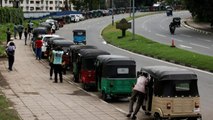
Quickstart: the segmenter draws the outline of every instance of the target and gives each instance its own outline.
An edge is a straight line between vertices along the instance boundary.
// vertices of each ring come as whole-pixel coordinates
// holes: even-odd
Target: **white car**
[[[69,15],[70,17],[71,22],[79,22],[80,20],[79,16],[76,14],[71,14]]]
[[[49,34],[44,34],[46,35],[42,35],[42,43],[43,41],[42,50],[42,57],[48,57],[45,55],[45,51],[46,53],[48,42],[47,44],[48,39],[55,37],[61,37],[59,35],[51,34],[53,35]]]
[[[86,18],[81,14],[77,14],[77,16],[78,16],[80,21],[82,21]]]

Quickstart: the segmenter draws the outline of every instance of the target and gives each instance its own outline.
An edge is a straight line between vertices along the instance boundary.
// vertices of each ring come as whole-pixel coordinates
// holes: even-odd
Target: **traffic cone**
[[[172,45],[169,47],[175,47],[175,44],[173,38],[172,40]]]

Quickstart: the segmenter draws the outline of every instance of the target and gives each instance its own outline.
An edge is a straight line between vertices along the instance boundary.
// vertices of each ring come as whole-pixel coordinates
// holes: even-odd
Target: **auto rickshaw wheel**
[[[107,101],[107,95],[103,90],[101,96],[104,101]]]
[[[162,119],[159,114],[160,113],[155,113],[154,116],[154,120],[162,120]]]

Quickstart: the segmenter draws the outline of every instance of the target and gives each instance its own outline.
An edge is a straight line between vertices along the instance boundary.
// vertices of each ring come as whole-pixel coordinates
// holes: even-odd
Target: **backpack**
[[[13,56],[15,52],[14,47],[15,46],[8,46],[6,53],[7,51],[7,55],[12,55]]]

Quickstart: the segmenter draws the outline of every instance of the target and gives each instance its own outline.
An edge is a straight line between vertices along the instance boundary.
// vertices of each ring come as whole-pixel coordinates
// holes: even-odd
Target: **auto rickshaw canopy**
[[[110,53],[103,50],[97,49],[81,49],[79,52],[79,56],[81,56],[83,58],[94,58],[95,56],[95,58],[99,55],[109,55]]]
[[[75,44],[70,40],[54,40],[53,42],[53,46],[61,46],[65,52],[67,52],[72,44],[73,45]]]
[[[147,66],[149,67],[145,67],[141,68],[141,71],[144,71],[148,73],[153,77],[157,79],[158,81],[173,80],[197,80],[197,76],[194,72],[184,69],[175,67],[163,66]]]

